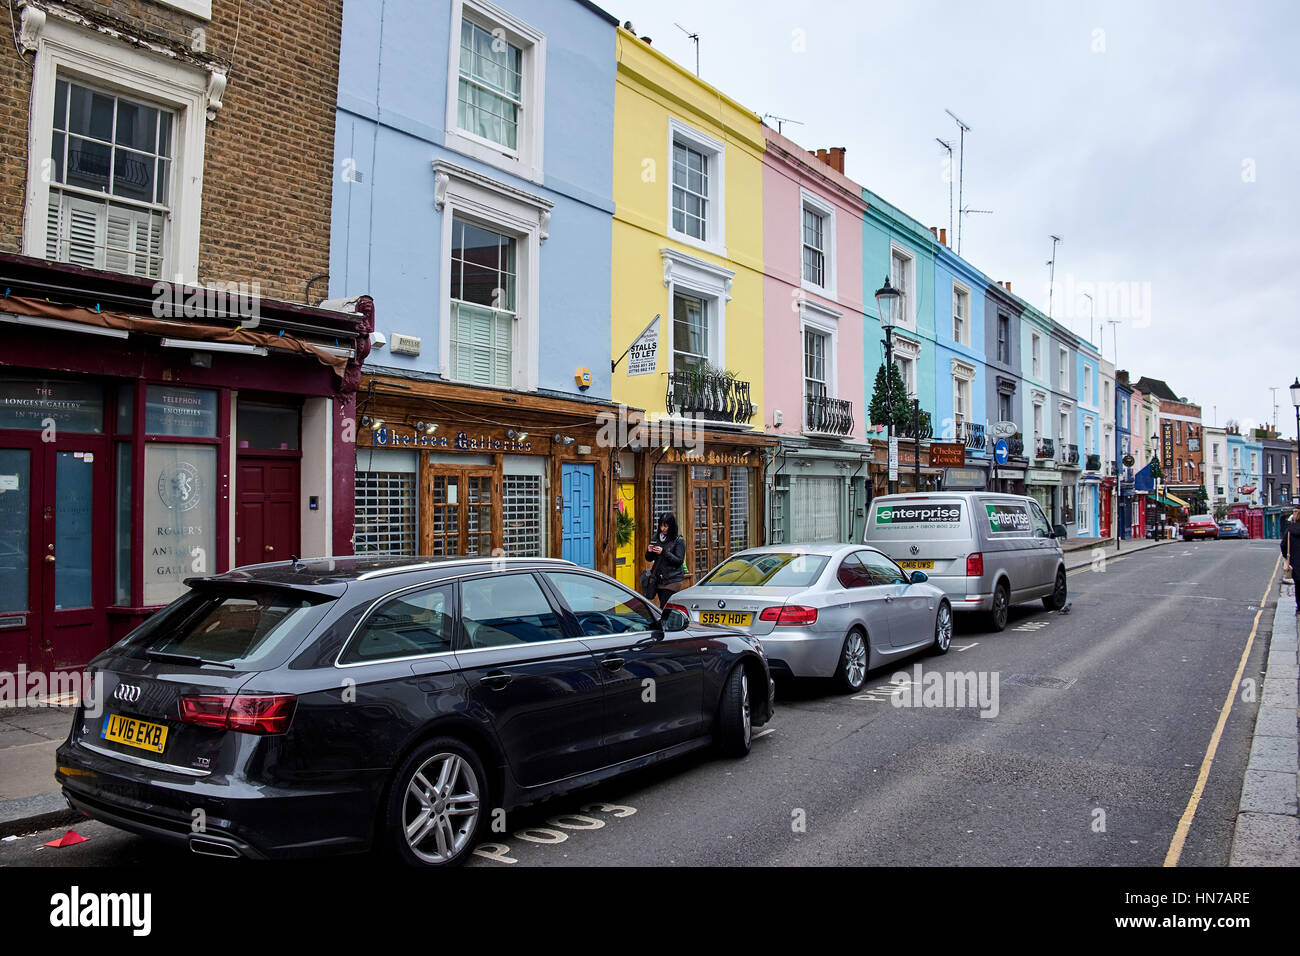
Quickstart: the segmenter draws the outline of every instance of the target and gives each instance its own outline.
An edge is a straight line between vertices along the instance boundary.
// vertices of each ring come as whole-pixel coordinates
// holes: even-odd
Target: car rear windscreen
[[[963,536],[967,533],[964,502],[959,499],[919,499],[914,501],[896,500],[878,501],[872,505],[871,520],[868,525],[867,539],[926,538],[946,538]]]
[[[239,669],[255,669],[291,642],[295,646],[323,617],[333,600],[316,594],[276,588],[241,587],[237,590],[196,588],[157,614],[131,636],[129,643],[133,649],[151,655],[171,655],[230,665]]]
[[[827,556],[784,552],[766,552],[732,557],[717,567],[701,582],[700,586],[773,587],[809,587],[819,577],[829,560]]]

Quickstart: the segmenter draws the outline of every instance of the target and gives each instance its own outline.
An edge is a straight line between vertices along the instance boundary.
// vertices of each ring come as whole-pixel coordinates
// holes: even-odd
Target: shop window
[[[212,438],[217,437],[218,395],[217,391],[199,390],[169,386],[147,386],[146,391],[145,432],[151,435]]]
[[[678,477],[680,469],[670,466],[656,466],[653,477],[652,497],[653,509],[652,522],[656,522],[663,513],[672,512],[678,519],[679,525],[683,524],[682,519],[683,515],[678,503]]]
[[[213,445],[175,445],[149,444],[145,450],[145,482],[153,492],[144,496],[144,560],[143,593],[144,604],[150,606],[168,603],[185,592],[184,578],[214,571],[217,554],[216,537],[217,447]]]
[[[798,541],[821,542],[839,541],[841,537],[840,479],[835,477],[808,477],[800,476],[793,482],[794,538]]]
[[[299,451],[299,410],[295,408],[240,401],[237,408],[236,436],[239,449]]]
[[[28,610],[29,592],[30,505],[32,494],[30,479],[31,453],[25,449],[0,449],[0,541],[5,557],[0,563],[0,612],[18,612]]]
[[[540,475],[506,474],[503,478],[502,516],[503,520],[503,548],[508,557],[539,557],[544,555],[544,542],[542,528],[545,516],[542,495],[542,479]]]
[[[731,468],[730,480],[731,534],[731,550],[734,553],[750,547],[750,525],[751,519],[750,496],[750,468],[737,466]]]
[[[133,484],[132,479],[133,447],[128,441],[116,444],[116,466],[117,476],[115,530],[115,604],[128,607],[131,603],[132,567],[131,557]]]
[[[117,391],[117,415],[116,432],[120,435],[129,435],[133,433],[136,385],[134,383],[120,386]]]
[[[355,520],[354,531],[354,550],[355,554],[413,555],[417,553],[418,530],[417,507],[417,462],[415,453],[371,449],[358,452],[354,497]]]
[[[0,377],[0,428],[42,432],[52,422],[57,433],[102,434],[104,430],[104,396],[102,387],[92,383],[30,378]]]

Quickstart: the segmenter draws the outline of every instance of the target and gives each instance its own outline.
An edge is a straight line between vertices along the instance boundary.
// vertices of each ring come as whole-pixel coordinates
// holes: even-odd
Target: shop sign
[[[403,447],[437,449],[448,451],[481,452],[532,452],[533,444],[530,440],[521,441],[495,437],[483,434],[472,435],[462,430],[454,435],[426,434],[417,435],[414,431],[396,431],[385,425],[373,433],[372,444],[377,447]]]
[[[1161,422],[1162,463],[1165,469],[1172,469],[1174,460],[1174,427],[1172,422]]]
[[[685,449],[670,448],[663,458],[663,462],[678,464],[707,465],[747,465],[754,464],[750,460],[751,455],[746,452],[725,452],[707,449],[694,455]]]
[[[987,485],[984,472],[977,468],[948,468],[945,472],[943,486],[945,490],[984,490]]]
[[[216,391],[167,386],[147,386],[146,394],[145,430],[147,434],[188,437],[217,437],[218,395]]]
[[[627,374],[631,376],[654,374],[657,370],[657,351],[659,338],[660,318],[657,314],[654,319],[629,348]]]
[[[54,429],[73,433],[98,434],[103,433],[103,389],[94,383],[6,377],[0,379],[0,429],[10,429],[40,431],[53,425]]]
[[[1014,436],[1018,431],[1018,427],[1014,422],[1002,421],[993,424],[989,430],[990,435],[996,439],[1009,438]]]
[[[897,437],[890,437],[888,449],[888,481],[893,482],[898,480],[899,464],[899,446]]]
[[[931,443],[930,448],[930,465],[937,467],[959,467],[965,464],[965,445],[961,443]]]

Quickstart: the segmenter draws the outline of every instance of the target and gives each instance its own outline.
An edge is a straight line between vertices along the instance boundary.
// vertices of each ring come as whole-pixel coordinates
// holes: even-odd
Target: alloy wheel
[[[742,672],[741,681],[741,692],[742,714],[744,741],[747,748],[751,740],[752,733],[751,710],[747,675]]]
[[[402,824],[408,846],[419,859],[431,864],[446,863],[461,852],[474,833],[480,809],[480,786],[477,777],[469,763],[456,753],[442,752],[432,756],[419,767],[409,780],[403,805]]]
[[[860,688],[865,681],[867,658],[866,647],[861,635],[855,631],[848,636],[845,647],[844,671],[846,680],[855,690]]]
[[[953,629],[951,611],[948,605],[942,604],[939,610],[936,625],[936,647],[942,652],[946,652],[950,646]]]

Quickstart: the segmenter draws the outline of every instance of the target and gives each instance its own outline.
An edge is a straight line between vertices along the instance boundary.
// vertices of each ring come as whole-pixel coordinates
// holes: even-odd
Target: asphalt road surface
[[[871,674],[863,694],[847,696],[818,681],[778,685],[778,711],[743,761],[695,755],[510,815],[504,830],[479,847],[471,866],[650,865],[1162,865],[1186,809],[1262,599],[1276,600],[1277,544],[1253,540],[1169,545],[1108,561],[1104,569],[1071,573],[1069,614],[1046,612],[1038,602],[1014,608],[1007,631],[987,634],[979,621],[958,619],[953,649],[946,657],[921,656]],[[1256,706],[1238,689],[1182,849],[1178,865],[1226,866]],[[61,829],[0,843],[0,866],[227,866],[88,821],[75,827],[89,842],[63,849],[43,848]],[[917,663],[927,672],[982,674],[989,696],[964,706],[895,706],[888,693],[896,671],[915,681]],[[1259,687],[1271,614],[1265,613],[1244,669]],[[363,861],[344,858],[328,866],[354,866]],[[996,675],[997,713],[990,705]]]

